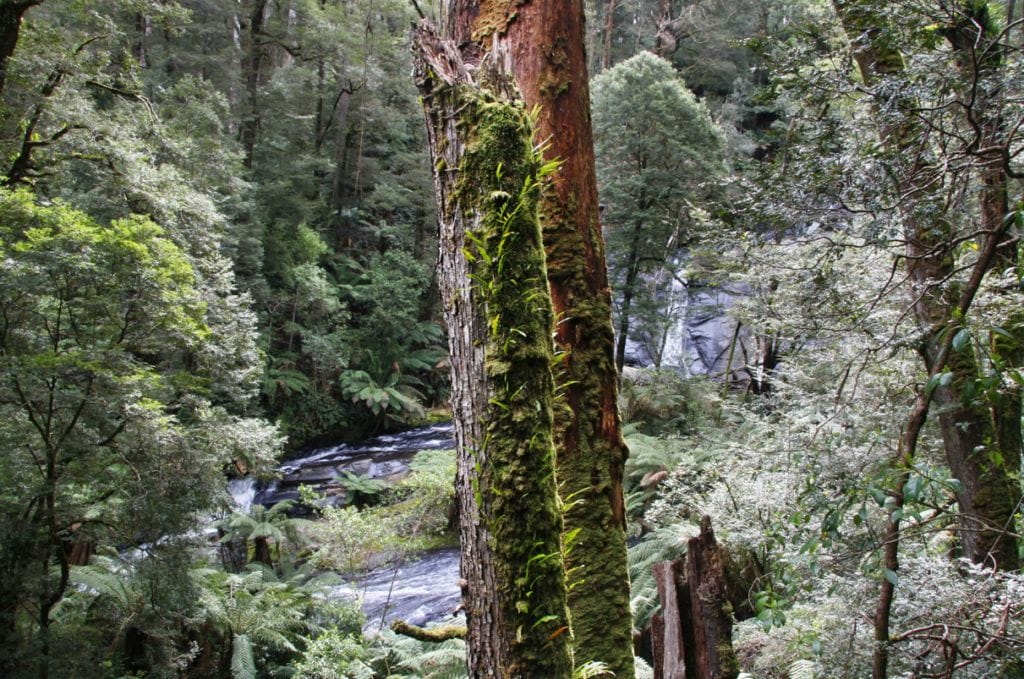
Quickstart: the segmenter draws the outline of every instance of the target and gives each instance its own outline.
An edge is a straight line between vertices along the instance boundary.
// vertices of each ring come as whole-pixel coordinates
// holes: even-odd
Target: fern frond
[[[465,644],[458,640],[459,644],[452,644],[444,643],[433,649],[422,652],[399,664],[402,668],[413,670],[416,676],[432,679],[442,679],[440,677],[465,676]]]
[[[573,672],[572,679],[592,679],[596,677],[600,677],[613,676],[613,673],[610,672],[606,663],[595,661],[591,661],[576,667]]]
[[[84,588],[99,597],[106,597],[123,611],[131,610],[133,597],[126,581],[126,575],[110,571],[94,565],[74,567],[71,572],[71,583]]]
[[[233,642],[231,665],[232,679],[256,679],[256,668],[253,653],[252,645],[248,635],[242,634],[234,635]]]
[[[816,671],[817,667],[815,662],[804,659],[798,659],[789,666],[788,671],[789,679],[816,679],[817,674]]]

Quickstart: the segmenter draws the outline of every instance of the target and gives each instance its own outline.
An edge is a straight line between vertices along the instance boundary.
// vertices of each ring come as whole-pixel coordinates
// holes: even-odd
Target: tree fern
[[[454,639],[438,644],[430,644],[428,649],[424,643],[420,645],[420,652],[400,663],[400,667],[412,671],[411,676],[422,677],[426,679],[460,679],[466,676],[466,651],[465,642],[460,639]]]
[[[108,556],[97,555],[93,557],[93,564],[76,567],[71,570],[71,582],[98,597],[104,597],[125,616],[144,603],[144,599],[133,585],[132,573],[120,559]]]
[[[374,656],[368,662],[378,674],[374,676],[403,677],[415,677],[419,679],[463,679],[466,675],[465,642],[461,639],[453,639],[438,643],[421,641],[386,630],[376,637],[370,653]]]

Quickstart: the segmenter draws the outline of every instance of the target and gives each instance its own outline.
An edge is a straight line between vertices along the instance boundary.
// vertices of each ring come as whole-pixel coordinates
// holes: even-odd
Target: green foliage
[[[631,591],[631,606],[634,626],[639,630],[649,626],[651,617],[658,609],[657,589],[652,570],[652,565],[665,561],[671,561],[685,554],[686,541],[700,532],[691,526],[681,525],[673,525],[654,530],[641,541],[629,548],[628,557]]]
[[[307,522],[289,517],[288,513],[294,506],[294,501],[286,500],[267,508],[259,504],[254,504],[246,514],[236,512],[220,523],[224,534],[221,540],[222,544],[228,544],[237,539],[243,540],[247,563],[258,561],[272,566],[276,563],[290,562],[294,556],[307,541],[303,528]],[[285,546],[291,547],[286,551]]]
[[[316,555],[318,563],[346,573],[352,573],[403,558],[429,547],[435,546],[448,528],[454,499],[455,453],[450,451],[424,451],[417,454],[411,464],[411,475],[381,494],[382,504],[362,509],[352,506],[322,508],[323,520],[310,527],[310,532],[319,545]],[[359,484],[366,484],[366,479],[360,479]]]
[[[720,180],[725,174],[723,134],[668,62],[645,51],[595,77],[593,85],[593,113],[598,184],[605,207],[602,214],[609,254],[609,274],[616,292],[619,339],[617,358],[621,365],[624,343],[634,316],[642,316],[642,335],[656,365],[660,364],[667,328],[676,315],[674,263],[682,249],[708,221],[708,209],[720,191]]]
[[[342,632],[335,627],[327,630],[312,640],[303,655],[294,665],[294,679],[357,679],[368,674],[372,678],[372,672],[363,661],[368,655],[360,637]]]
[[[255,679],[257,675],[257,670],[255,661],[253,655],[253,649],[251,640],[247,634],[237,634],[233,637],[232,644],[231,671],[232,679]]]
[[[619,394],[623,421],[645,434],[685,434],[700,428],[714,415],[720,404],[713,384],[697,379],[684,380],[675,369],[650,368],[629,371],[623,378]]]
[[[28,191],[0,193],[0,250],[5,258],[0,278],[0,305],[5,319],[0,337],[0,408],[5,438],[14,444],[3,473],[13,481],[0,496],[0,510],[10,538],[23,541],[17,557],[5,543],[4,560],[30,558],[41,570],[22,570],[2,593],[4,609],[13,610],[22,602],[35,601],[42,609],[37,620],[49,621],[49,610],[68,592],[69,572],[64,550],[77,543],[121,544],[156,540],[188,530],[197,512],[208,510],[223,493],[221,467],[234,459],[237,445],[252,444],[246,455],[260,465],[271,459],[280,443],[275,432],[262,422],[229,414],[240,403],[214,400],[223,391],[212,389],[211,355],[226,346],[207,323],[208,307],[189,258],[149,218],[129,217],[102,226],[86,215],[59,204],[40,205]],[[25,623],[26,642],[48,630]],[[31,509],[41,504],[50,508],[45,513]]]
[[[287,343],[274,351],[265,390],[273,409],[281,415],[290,431],[301,439],[341,430],[344,424],[366,433],[422,416],[424,404],[439,394],[436,369],[443,356],[440,327],[421,319],[420,301],[427,284],[425,269],[408,254],[390,250],[371,259],[368,265],[342,269],[333,275],[311,262],[291,270],[295,286],[288,301],[293,315],[283,328],[288,334]],[[315,367],[315,380],[308,376]]]
[[[375,638],[369,649],[370,656],[367,663],[376,673],[369,676],[421,677],[425,679],[461,679],[466,676],[465,641],[461,639],[453,639],[438,643],[420,641],[385,630]]]
[[[318,634],[324,627],[339,624],[329,605],[324,603],[322,590],[324,578],[312,578],[305,572],[299,571],[280,578],[270,569],[260,564],[251,564],[243,573],[231,574],[208,568],[195,569],[190,573],[198,591],[198,609],[190,624],[205,637],[203,653],[216,653],[221,657],[230,657],[231,677],[264,676],[276,666],[285,664],[297,656],[306,642],[306,634]],[[340,618],[351,618],[351,613],[340,611]],[[196,662],[201,665],[205,659],[199,658]],[[225,655],[221,649],[229,649]]]
[[[358,506],[362,506],[372,502],[374,498],[382,492],[386,487],[386,483],[382,480],[359,476],[346,470],[337,480],[343,488],[351,494],[352,503]]]

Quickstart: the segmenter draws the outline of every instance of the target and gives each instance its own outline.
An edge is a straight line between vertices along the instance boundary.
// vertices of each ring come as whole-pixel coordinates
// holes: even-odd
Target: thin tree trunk
[[[330,199],[331,212],[335,215],[342,209],[344,202],[345,174],[347,167],[349,122],[348,121],[351,97],[351,88],[341,89],[335,106],[334,123],[335,127],[334,168]],[[352,235],[338,226],[336,230],[336,241],[342,247],[351,247],[351,241]]]
[[[150,32],[150,23],[148,17],[138,11],[135,15],[135,37],[132,43],[132,55],[139,67],[144,69],[148,67],[148,63],[146,47],[146,40]]]
[[[624,365],[624,357],[628,341],[628,336],[630,328],[630,318],[632,302],[639,273],[639,243],[641,228],[641,224],[637,223],[634,227],[634,236],[627,259],[627,273],[622,292],[622,300],[619,311],[619,318],[615,359],[617,372],[621,376]]]
[[[604,26],[602,39],[601,66],[601,70],[605,70],[611,67],[611,57],[613,36],[615,25],[614,18],[617,6],[617,0],[606,0],[604,7]]]
[[[1016,4],[1015,0],[1007,0],[1007,7],[1006,11],[1007,19],[1007,25],[1011,26],[1015,20],[1016,9],[1015,11]],[[1005,37],[1006,43],[1004,55],[1008,53],[1012,47],[1012,30],[1008,30]]]
[[[244,36],[246,43],[242,63],[242,75],[245,85],[245,101],[243,115],[239,129],[239,137],[243,150],[243,163],[246,168],[252,169],[260,121],[259,89],[262,79],[262,71],[265,54],[259,38],[263,31],[268,0],[253,0],[253,2]]]

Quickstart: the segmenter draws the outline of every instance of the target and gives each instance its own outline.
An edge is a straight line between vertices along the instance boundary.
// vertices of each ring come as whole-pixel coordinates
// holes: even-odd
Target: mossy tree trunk
[[[573,620],[575,658],[577,662],[602,661],[619,677],[633,676],[632,631],[626,559],[622,481],[626,453],[617,406],[617,375],[614,362],[614,336],[611,323],[611,300],[599,216],[584,39],[583,0],[528,0],[511,4],[494,0],[452,0],[447,17],[447,33],[466,55],[479,56],[500,45],[528,109],[539,108],[534,141],[547,143],[543,156],[562,162],[542,195],[541,214],[549,284],[557,322],[555,340],[562,357],[555,376],[565,404],[556,411],[555,428],[560,492],[565,503],[566,557],[570,585],[569,604]]]
[[[426,22],[414,32],[415,72],[427,119],[427,134],[434,163],[440,227],[440,274],[451,357],[452,399],[459,459],[457,489],[460,513],[461,565],[467,622],[469,676],[569,678],[573,671],[561,541],[562,519],[556,487],[553,424],[553,316],[547,284],[538,214],[540,158],[533,150],[531,124],[522,104],[513,100],[509,80],[485,63],[471,75],[454,45],[440,40]]]

